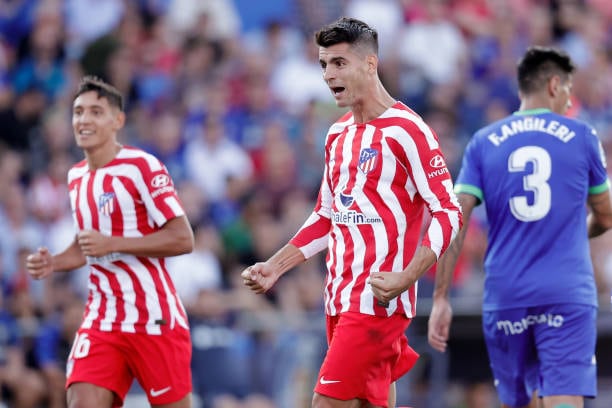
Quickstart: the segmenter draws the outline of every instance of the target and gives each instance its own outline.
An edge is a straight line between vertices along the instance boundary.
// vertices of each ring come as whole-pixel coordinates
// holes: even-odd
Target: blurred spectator
[[[31,176],[35,177],[47,172],[51,167],[50,162],[57,160],[58,163],[65,159],[73,163],[83,159],[83,154],[75,145],[70,124],[70,113],[67,107],[58,103],[45,110],[44,114],[41,119],[41,125],[32,130],[32,138],[28,155],[30,159],[27,163],[27,173]],[[60,174],[61,169],[57,169],[57,173],[48,176],[57,178],[65,184],[66,180],[67,169],[63,169],[64,173]]]
[[[169,172],[176,184],[179,184],[188,177],[185,163],[186,155],[186,146],[183,134],[183,118],[181,112],[176,110],[167,109],[151,118],[151,135],[145,142],[146,144],[145,149],[154,154],[164,162]]]
[[[124,2],[120,0],[66,0],[64,4],[66,16],[66,33],[67,37],[66,50],[69,58],[73,59],[77,59],[81,57],[87,44],[109,33],[119,25],[124,11]],[[95,8],[95,18],[91,18],[91,13]]]
[[[329,89],[323,80],[321,82],[321,68],[318,61],[318,49],[315,45],[310,37],[305,37],[302,41],[298,52],[282,60],[278,60],[278,64],[274,67],[272,72],[271,89],[275,97],[283,103],[285,108],[289,113],[298,114],[305,111],[310,103],[333,103],[333,98]]]
[[[234,313],[242,309],[240,298],[224,287],[223,277],[217,255],[220,248],[220,241],[213,226],[201,226],[195,230],[195,250],[190,254],[169,259],[168,263],[174,267],[173,281],[189,315],[192,332],[193,351],[192,364],[194,372],[194,390],[202,400],[203,408],[215,406],[214,401],[221,397],[234,396],[242,398],[253,392],[252,371],[254,341],[248,334],[233,325]]]
[[[184,35],[195,32],[201,34],[206,38],[217,40],[224,40],[236,37],[240,28],[240,19],[233,1],[229,0],[212,0],[208,1],[192,0],[170,0],[169,4],[167,17],[172,27]]]
[[[221,251],[221,241],[215,228],[210,225],[201,225],[196,227],[194,234],[195,243],[193,253],[167,259],[168,269],[172,271],[171,277],[178,293],[189,315],[195,318],[203,318],[217,314],[216,310],[227,310],[222,302],[210,301],[217,297],[213,293],[223,288],[223,276],[219,259],[219,251]]]
[[[68,293],[68,297],[62,299],[61,307],[48,317],[41,327],[36,337],[35,350],[36,363],[44,378],[48,392],[48,401],[46,407],[51,408],[62,408],[66,406],[66,392],[65,388],[66,376],[66,364],[74,338],[82,320],[84,309],[84,304],[82,300],[74,295]]]
[[[303,52],[302,48],[303,46],[302,35],[295,27],[280,20],[273,19],[265,23],[263,27],[249,31],[243,35],[243,46],[246,53],[251,54],[264,54],[275,64],[284,62],[286,59],[295,57]]]
[[[238,200],[251,188],[253,177],[253,165],[250,158],[242,148],[232,141],[228,139],[224,124],[219,118],[208,117],[202,127],[199,137],[188,142],[185,152],[185,163],[187,177],[200,187],[210,205],[214,216],[219,218],[215,220],[220,225],[226,224],[239,216]]]
[[[74,162],[68,154],[63,152],[59,152],[51,157],[45,172],[39,172],[31,181],[29,191],[27,195],[29,209],[36,220],[42,223],[43,227],[50,225],[59,220],[66,214],[70,212],[69,202],[66,198],[68,195],[68,189],[66,183],[66,174]]]
[[[273,206],[272,210],[274,215],[278,214],[278,204],[280,204],[284,196],[292,190],[300,187],[298,183],[297,152],[291,142],[286,123],[272,120],[266,123],[263,128],[263,142],[260,149],[253,153],[258,170],[256,176],[258,184],[258,188],[264,192],[270,199]]]
[[[465,69],[467,61],[467,46],[463,37],[460,32],[450,20],[448,15],[449,11],[444,0],[426,0],[423,17],[410,23],[400,30],[399,46],[398,51],[400,59],[408,70],[414,70],[427,81],[434,84],[447,83],[455,81],[461,77],[461,72]],[[437,44],[433,48],[431,44]]]
[[[8,403],[10,407],[19,408],[37,408],[46,396],[46,387],[41,374],[26,365],[26,358],[21,337],[19,324],[15,317],[10,313],[5,304],[4,293],[0,290],[0,385],[1,389],[0,404],[4,402]]]
[[[0,33],[1,39],[7,42],[11,47],[17,47],[21,40],[29,34],[33,24],[35,12],[38,0],[0,0]]]
[[[21,56],[12,73],[12,80],[15,90],[19,94],[35,87],[43,92],[47,100],[52,100],[65,90],[64,86],[66,82],[63,61],[63,20],[59,2],[55,0],[41,0],[38,5],[33,28],[20,52]]]
[[[344,8],[344,15],[359,19],[376,28],[378,33],[379,49],[379,57],[383,63],[388,58],[390,53],[402,44],[397,37],[403,26],[403,11],[399,0],[348,0]],[[324,22],[327,24],[332,20]],[[339,17],[335,15],[334,19]]]
[[[340,15],[345,14],[344,7],[345,0],[295,0],[295,15],[293,23],[300,27],[302,32],[309,38],[313,35],[316,30],[332,21]]]
[[[30,148],[32,141],[32,131],[39,125],[46,103],[46,98],[44,93],[39,87],[33,86],[16,95],[13,105],[0,109],[0,128],[2,131],[0,134],[0,142],[19,152],[25,153]]]
[[[23,186],[19,184],[14,184],[6,186],[5,196],[0,197],[0,246],[4,263],[5,276],[15,284],[19,281],[20,263],[20,250],[30,248],[35,248],[42,243],[44,236],[44,230],[39,222],[35,220],[28,210],[26,192]],[[25,278],[24,284],[28,284],[32,280]]]

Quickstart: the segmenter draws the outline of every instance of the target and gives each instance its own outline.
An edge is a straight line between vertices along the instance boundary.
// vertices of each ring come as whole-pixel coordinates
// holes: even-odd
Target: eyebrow
[[[80,108],[97,108],[104,109],[104,106],[101,104],[93,103],[95,104],[86,104],[81,103],[73,105],[73,109]]]
[[[319,60],[320,63],[325,63],[329,64],[344,60],[346,60],[346,58],[341,56],[335,56],[337,57],[333,57],[328,61],[326,61],[322,59]]]

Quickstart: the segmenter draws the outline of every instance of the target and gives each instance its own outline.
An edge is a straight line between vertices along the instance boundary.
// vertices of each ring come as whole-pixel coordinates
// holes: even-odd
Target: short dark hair
[[[530,46],[518,64],[517,75],[519,90],[523,93],[527,94],[535,92],[541,89],[545,86],[550,78],[555,75],[559,75],[562,80],[566,80],[576,69],[569,55],[563,51],[555,48],[539,46]]]
[[[365,46],[369,48],[376,53],[378,53],[378,35],[377,31],[369,26],[364,22],[354,18],[342,17],[337,20],[325,26],[315,33],[315,38],[316,44],[322,47],[329,47],[341,43],[347,43],[352,45]]]
[[[122,111],[124,111],[124,102],[123,97],[120,91],[100,78],[92,75],[88,75],[83,77],[79,85],[76,93],[74,99],[84,93],[92,91],[96,92],[99,98],[106,98],[111,106],[114,106],[118,108]]]

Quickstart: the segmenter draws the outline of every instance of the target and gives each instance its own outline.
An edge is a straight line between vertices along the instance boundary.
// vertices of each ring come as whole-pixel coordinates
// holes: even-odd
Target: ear
[[[551,97],[555,97],[558,93],[562,84],[561,85],[561,80],[559,76],[558,75],[554,75],[549,79],[548,84],[548,92]]]
[[[368,66],[368,72],[373,74],[377,72],[378,62],[378,57],[374,54],[369,54],[366,58],[366,59]]]
[[[126,120],[126,116],[125,112],[118,110],[118,111],[115,117],[115,125],[116,129],[115,130],[117,131],[123,128],[125,124]]]

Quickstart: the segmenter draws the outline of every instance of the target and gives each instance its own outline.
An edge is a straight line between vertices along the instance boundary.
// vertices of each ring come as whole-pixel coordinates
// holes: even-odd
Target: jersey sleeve
[[[608,191],[610,184],[607,173],[606,155],[602,144],[595,130],[587,125],[587,134],[586,141],[590,164],[589,177],[589,194],[596,194]]]
[[[173,181],[168,172],[166,167],[158,159],[149,159],[149,166],[143,168],[142,173],[143,185],[139,186],[141,196],[150,216],[158,227],[162,226],[171,219],[181,216],[185,214],[183,207],[178,197]]]
[[[446,249],[461,227],[462,223],[462,216],[459,203],[453,189],[453,183],[436,135],[431,128],[421,120],[416,120],[413,125],[406,128],[410,136],[409,142],[405,143],[405,156],[408,162],[406,167],[412,170],[412,177],[419,194],[423,198],[432,218],[423,238],[422,245],[431,248],[438,258]]]
[[[476,197],[479,203],[484,201],[482,174],[480,170],[481,166],[479,159],[477,137],[473,137],[466,147],[463,157],[461,169],[456,181],[454,189],[455,193],[463,193],[472,195]]]
[[[302,226],[290,241],[290,243],[296,246],[302,253],[306,259],[307,259],[326,248],[328,244],[328,239],[331,228],[331,213],[332,193],[330,187],[328,159],[330,154],[326,151],[326,156],[324,174],[315,207],[312,213]]]

